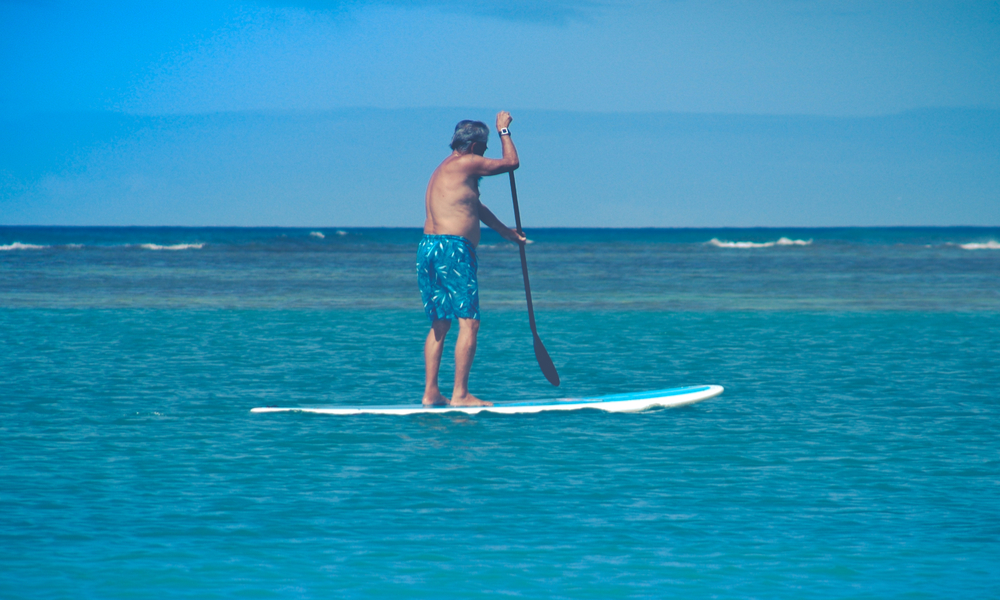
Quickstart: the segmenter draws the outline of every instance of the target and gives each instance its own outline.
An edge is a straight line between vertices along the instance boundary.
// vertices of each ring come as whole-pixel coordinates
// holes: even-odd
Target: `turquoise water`
[[[453,415],[337,417],[293,413],[251,414],[249,408],[271,404],[378,404],[414,402],[422,389],[421,341],[426,329],[412,268],[417,230],[0,228],[0,435],[4,456],[0,466],[0,598],[477,598],[481,597],[980,598],[1000,596],[1000,250],[1000,229],[943,229],[531,231],[528,252],[539,330],[564,383],[549,387],[535,363],[523,302],[517,250],[488,235],[480,252],[483,322],[471,389],[488,400],[529,400],[713,383],[727,387],[724,395],[689,407],[636,414]],[[443,382],[453,365],[446,351]]]

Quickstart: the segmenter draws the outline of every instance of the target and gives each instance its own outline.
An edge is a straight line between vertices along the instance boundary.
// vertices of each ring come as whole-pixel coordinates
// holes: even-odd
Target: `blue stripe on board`
[[[666,397],[698,392],[708,390],[710,386],[695,386],[642,392],[624,393],[595,397],[575,399],[565,399],[541,401],[535,401],[504,403],[497,404],[497,406],[514,407],[547,405],[569,403],[575,404],[594,403],[601,403]]]
[[[710,386],[691,386],[650,391],[615,394],[597,397],[579,398],[568,398],[552,400],[539,400],[519,402],[500,402],[493,405],[499,407],[517,407],[540,406],[564,404],[593,404],[666,397],[700,392],[710,389]],[[421,405],[414,404],[410,405],[385,405],[363,406],[321,405],[305,405],[297,408],[310,409],[336,409],[349,410],[353,409],[366,411],[388,409],[409,409],[424,408],[445,411],[453,411],[457,408],[464,408],[447,405],[431,407],[425,407]]]

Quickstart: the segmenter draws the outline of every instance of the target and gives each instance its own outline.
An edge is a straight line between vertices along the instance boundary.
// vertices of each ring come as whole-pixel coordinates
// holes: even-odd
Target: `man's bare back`
[[[475,276],[477,262],[474,249],[480,241],[480,221],[497,231],[504,238],[516,243],[525,243],[525,236],[503,224],[480,200],[478,183],[481,177],[514,171],[519,165],[517,154],[507,129],[512,120],[506,111],[498,113],[496,123],[503,149],[502,159],[488,159],[483,156],[489,131],[483,123],[471,121],[459,122],[452,144],[453,151],[432,174],[425,195],[426,218],[424,227],[425,241],[433,240],[427,248],[441,247],[445,244],[471,244],[471,249],[458,249],[453,256],[461,256],[472,261],[441,269],[428,262],[430,258],[418,251],[418,281],[422,281],[421,292],[432,326],[424,344],[426,379],[423,404],[464,406],[491,405],[468,392],[468,379],[475,353],[479,325],[478,302],[478,285]],[[451,325],[452,318],[458,318],[460,331],[455,349],[455,381],[451,399],[444,397],[438,388],[438,374],[445,337]],[[436,281],[442,271],[448,277],[460,275],[459,268],[471,278],[459,280],[457,288],[448,288],[452,283]],[[446,240],[429,236],[458,236]],[[470,289],[474,295],[466,303],[466,296]]]
[[[424,234],[455,235],[468,239],[475,248],[480,240],[480,220],[505,238],[516,243],[523,243],[524,238],[500,222],[487,207],[480,202],[478,181],[482,177],[508,172],[519,167],[517,152],[509,135],[501,135],[503,159],[488,159],[483,156],[487,144],[476,141],[468,152],[453,151],[439,166],[431,176],[425,196],[426,219],[424,229]],[[497,130],[506,129],[512,120],[510,114],[504,111],[497,114]]]

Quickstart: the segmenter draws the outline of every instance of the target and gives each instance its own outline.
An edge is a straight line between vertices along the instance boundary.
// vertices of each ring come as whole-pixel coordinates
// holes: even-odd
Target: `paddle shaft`
[[[519,244],[522,269],[530,326],[533,337],[533,343],[536,359],[546,379],[554,386],[559,386],[560,379],[554,365],[537,332],[533,309],[526,259],[525,243]],[[523,231],[521,226],[519,210],[514,174],[512,170],[509,174],[512,198],[517,232],[523,236]]]
[[[519,244],[521,262],[527,305],[530,327],[533,334],[537,336],[537,330],[534,316],[526,259],[525,244]],[[509,174],[510,184],[517,233],[523,235],[520,217],[514,172],[510,170]]]

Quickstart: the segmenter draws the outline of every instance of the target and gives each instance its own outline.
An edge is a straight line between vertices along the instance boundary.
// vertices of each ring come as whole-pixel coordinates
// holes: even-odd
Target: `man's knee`
[[[460,329],[468,331],[474,334],[478,332],[480,324],[480,321],[477,319],[471,319],[459,318]]]
[[[432,323],[432,331],[434,332],[436,340],[440,341],[443,337],[449,330],[451,326],[451,320],[443,319],[438,320],[434,320]]]

